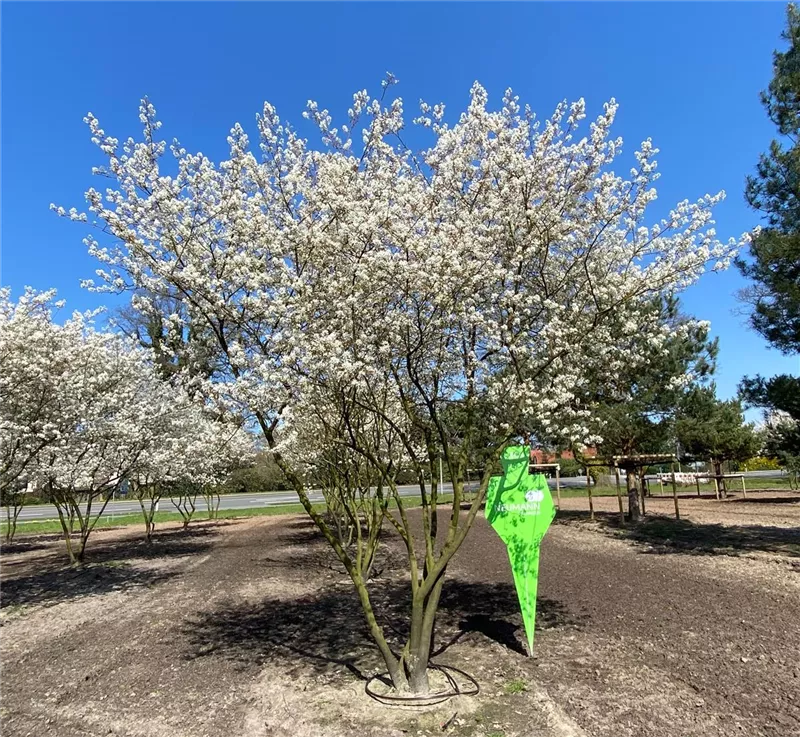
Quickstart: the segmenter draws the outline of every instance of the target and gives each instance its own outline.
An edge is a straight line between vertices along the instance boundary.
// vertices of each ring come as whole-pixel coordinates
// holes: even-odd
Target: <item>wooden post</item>
[[[743,496],[743,498],[747,499],[747,492],[745,482],[745,478],[743,474],[741,477]]]
[[[561,499],[560,494],[560,465],[556,465],[556,481],[557,503],[557,509],[560,510]]]
[[[697,496],[699,497],[701,496],[700,487],[699,476],[696,472],[695,474],[695,478],[697,491]]]
[[[617,497],[618,501],[620,521],[620,525],[623,526],[625,525],[624,509],[621,491],[621,484],[620,479],[619,468],[615,462],[614,466],[616,482]]]
[[[673,496],[675,509],[676,519],[680,520],[679,504],[678,499],[676,482],[675,473],[675,464],[673,463],[671,464],[672,472],[672,480]]]
[[[591,486],[591,481],[589,473],[589,469],[587,465],[586,470],[587,492],[588,497],[590,514],[590,519],[594,521],[594,512],[592,495]]]
[[[663,480],[660,471],[658,477],[660,490],[659,491],[659,496],[663,496]]]
[[[646,515],[645,497],[644,480],[644,467],[642,467],[639,472],[639,491],[641,503],[641,511],[642,517]]]

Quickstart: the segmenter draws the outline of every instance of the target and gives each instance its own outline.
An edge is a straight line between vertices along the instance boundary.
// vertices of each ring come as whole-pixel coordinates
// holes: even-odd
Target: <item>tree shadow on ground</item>
[[[176,527],[174,523],[158,523],[152,540],[163,538],[168,539],[173,536],[186,536],[190,537],[214,534],[215,528],[234,525],[243,523],[244,519],[231,519],[211,520],[202,519],[193,521],[188,528]],[[62,543],[64,539],[62,531],[55,532],[27,533],[18,534],[12,543],[0,542],[0,548],[5,554],[24,552],[41,549],[54,543]],[[123,526],[98,524],[93,528],[87,549],[102,547],[106,543],[103,533],[124,532],[126,540],[146,542],[144,538],[144,522]],[[124,543],[123,539],[119,538],[118,543]],[[129,529],[133,534],[126,534]],[[170,525],[165,530],[164,525]]]
[[[300,512],[295,516],[291,516],[286,518],[283,523],[283,527],[287,529],[298,528],[300,529],[305,528],[310,528],[317,529],[316,525],[310,517],[304,512]]]
[[[80,597],[102,594],[145,586],[153,586],[170,577],[173,573],[140,570],[128,565],[109,566],[108,564],[93,564],[78,568],[68,567],[20,577],[4,582],[0,602],[0,608],[37,604],[54,604]]]
[[[324,541],[322,534],[315,525],[307,527],[294,526],[291,531],[282,532],[281,539],[285,544],[301,548]]]
[[[742,525],[730,526],[708,523],[698,523],[684,519],[680,520],[658,515],[647,516],[639,523],[620,526],[618,514],[604,512],[595,514],[595,522],[604,530],[616,536],[647,546],[643,552],[655,554],[666,553],[684,553],[696,555],[722,554],[735,556],[753,552],[765,552],[792,557],[800,557],[800,528],[757,525]],[[588,513],[574,512],[562,512],[557,515],[556,521],[563,523],[588,521]]]
[[[800,558],[800,530],[795,528],[755,525],[726,526],[719,524],[704,524],[661,517],[649,517],[628,531],[627,536],[634,541],[654,546],[649,552],[684,552],[694,554],[718,554],[739,555],[745,553],[759,551]]]
[[[16,539],[10,543],[4,541],[0,546],[0,555],[10,555],[31,552],[44,549],[48,547],[47,541],[36,539],[27,539],[23,537],[20,539]]]
[[[213,525],[209,526],[171,529],[155,532],[150,542],[145,539],[144,535],[110,541],[98,539],[93,546],[91,537],[86,552],[88,563],[102,563],[133,559],[151,559],[192,555],[204,552],[212,545],[218,534]]]
[[[292,600],[268,599],[256,604],[240,604],[225,606],[189,619],[182,630],[187,642],[186,657],[190,659],[212,655],[238,661],[244,667],[275,661],[301,669],[313,666],[315,673],[335,677],[351,674],[363,679],[384,667],[368,632],[353,585],[344,582],[326,588],[315,595]],[[521,636],[522,624],[516,592],[513,585],[505,583],[487,584],[451,579],[445,582],[440,602],[433,653],[435,658],[461,639],[486,636],[516,652],[524,654]],[[409,600],[409,584],[378,580],[370,586],[371,600],[391,646],[398,650],[406,638]],[[543,629],[580,625],[583,621],[574,617],[558,602],[540,599],[536,624]]]
[[[156,585],[178,573],[177,571],[162,571],[138,568],[135,564],[135,559],[173,559],[177,557],[201,554],[211,547],[210,533],[197,530],[190,533],[179,530],[170,530],[159,534],[150,545],[142,539],[125,538],[92,548],[90,538],[85,565],[78,567],[69,566],[65,551],[51,547],[52,552],[45,556],[37,557],[21,562],[25,566],[14,570],[12,575],[4,578],[0,595],[0,608],[36,604],[54,604],[81,597]]]

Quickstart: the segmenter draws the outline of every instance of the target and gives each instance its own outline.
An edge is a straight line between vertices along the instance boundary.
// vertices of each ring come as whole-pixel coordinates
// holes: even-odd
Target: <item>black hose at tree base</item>
[[[422,694],[379,694],[371,688],[371,684],[377,680],[385,681],[389,676],[387,672],[372,677],[365,685],[365,693],[380,703],[391,706],[431,706],[440,704],[455,696],[463,695],[470,696],[479,694],[479,687],[476,680],[461,669],[451,666],[429,663],[429,670],[437,671],[443,674],[449,685],[448,690]],[[453,677],[452,673],[459,674],[469,685],[466,689],[462,689],[457,680]]]

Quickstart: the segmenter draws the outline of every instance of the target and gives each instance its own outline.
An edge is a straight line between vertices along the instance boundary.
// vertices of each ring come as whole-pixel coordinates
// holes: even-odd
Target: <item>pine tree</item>
[[[747,178],[746,198],[751,207],[763,214],[765,225],[755,236],[751,245],[752,260],[737,259],[737,266],[754,283],[740,293],[740,298],[751,305],[750,324],[772,345],[785,354],[800,353],[800,11],[793,3],[787,7],[787,26],[781,37],[790,45],[785,51],[775,51],[773,59],[773,78],[767,90],[762,93],[762,101],[782,140],[772,140],[769,151],[761,156],[756,175]],[[800,378],[785,374],[767,379],[760,376],[744,378],[739,388],[741,397],[748,405],[762,407],[770,415],[786,413],[791,421],[782,423],[783,430],[773,437],[771,451],[786,459],[800,457],[800,431],[792,431],[792,424],[800,429]]]
[[[751,457],[759,450],[761,440],[753,425],[744,422],[741,403],[737,400],[720,401],[716,398],[714,384],[709,387],[696,387],[685,397],[676,426],[677,439],[686,452],[697,460],[710,461],[717,476],[722,475],[722,464],[726,461],[742,461]],[[725,491],[724,478],[719,486]]]
[[[774,76],[767,91],[762,92],[762,101],[779,134],[789,144],[785,146],[778,140],[773,140],[768,153],[761,155],[756,174],[747,178],[746,198],[751,207],[763,214],[765,225],[755,237],[751,246],[752,261],[736,260],[740,271],[755,283],[739,295],[752,306],[751,325],[778,349],[787,354],[796,353],[800,348],[800,10],[791,3],[787,11],[788,23],[782,37],[791,44],[785,52],[775,51],[773,64]]]

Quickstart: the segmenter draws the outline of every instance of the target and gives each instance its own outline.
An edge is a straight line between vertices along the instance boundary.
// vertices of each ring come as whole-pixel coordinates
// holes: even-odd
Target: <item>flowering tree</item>
[[[10,290],[3,288],[0,292],[0,491],[7,514],[6,538],[9,543],[13,538],[19,513],[26,498],[26,488],[33,475],[38,454],[59,439],[64,429],[65,414],[57,404],[57,386],[66,379],[69,366],[69,356],[55,337],[58,331],[52,324],[52,312],[62,305],[54,302],[54,291],[38,293],[28,289],[15,303],[11,298]]]
[[[163,414],[154,426],[151,440],[143,450],[130,472],[128,478],[133,495],[139,501],[145,525],[146,540],[150,543],[155,527],[155,515],[162,497],[174,484],[182,482],[191,475],[189,451],[192,440],[193,426],[201,417],[199,409],[188,402],[187,397],[177,394],[171,397],[173,405],[170,412]],[[164,384],[161,390],[167,392],[171,390]]]
[[[192,428],[192,436],[187,449],[186,461],[187,471],[182,482],[178,486],[184,491],[178,496],[187,499],[187,492],[196,498],[198,492],[204,497],[208,518],[215,519],[218,515],[220,500],[219,488],[226,477],[235,468],[250,461],[254,448],[251,436],[240,426],[230,420],[226,422],[207,416],[200,416]],[[186,516],[187,506],[181,512],[184,517],[184,527],[188,526],[192,514]],[[175,506],[182,509],[180,503]]]
[[[663,343],[669,330],[650,307],[654,299],[690,286],[709,265],[723,269],[738,243],[717,241],[710,213],[722,194],[679,203],[663,220],[648,226],[645,211],[655,198],[656,149],[645,140],[627,180],[610,170],[622,146],[610,133],[617,106],[613,100],[583,135],[584,103],[562,104],[542,125],[508,90],[498,111],[488,110],[486,91],[476,83],[456,124],[446,123],[443,106],[423,104],[416,123],[433,134],[429,148],[416,153],[403,144],[405,121],[402,100],[387,103],[357,92],[346,123],[334,128],[330,114],[311,102],[305,115],[319,127],[324,146],[313,149],[266,104],[257,119],[261,158],[251,152],[247,135],[238,123],[229,135],[230,157],[219,164],[159,139],[160,122],[147,99],[140,105],[143,139],[122,142],[106,134],[93,114],[86,117],[93,139],[108,160],[97,172],[111,181],[111,189],[87,191],[89,209],[104,242],[88,237],[88,248],[103,264],[98,289],[138,290],[140,300],[179,300],[182,309],[166,316],[215,341],[214,373],[202,388],[221,406],[251,415],[309,514],[338,555],[355,584],[372,633],[396,687],[425,693],[434,619],[447,565],[476,517],[502,446],[517,433],[559,434],[581,443],[592,439],[580,393],[589,376],[596,381],[642,361]],[[412,603],[408,641],[397,649],[387,642],[372,610],[365,573],[334,528],[310,504],[293,449],[325,441],[325,453],[346,445],[391,492],[393,477],[386,437],[376,447],[374,432],[388,433],[419,478],[423,535],[415,539],[398,495],[396,527],[407,549]],[[463,481],[479,410],[488,454],[479,492],[462,515]],[[440,490],[435,482],[440,457],[453,481],[452,510],[439,531]],[[322,403],[329,435],[307,434],[309,408]],[[446,407],[460,405],[458,433],[446,425]],[[55,207],[61,215],[84,221],[88,215]],[[344,421],[361,413],[353,433]]]
[[[167,391],[174,392],[172,410],[161,417],[153,438],[136,463],[130,475],[133,491],[141,506],[148,543],[155,528],[155,515],[159,502],[165,493],[171,493],[170,499],[182,517],[185,529],[189,525],[196,509],[196,499],[199,492],[205,494],[209,518],[215,518],[219,503],[218,486],[232,467],[247,461],[252,453],[252,439],[240,426],[211,418],[203,408],[191,402],[182,390],[170,387]]]
[[[51,444],[38,455],[36,475],[38,483],[47,489],[58,511],[70,559],[74,563],[82,562],[87,541],[113,492],[129,476],[140,460],[142,453],[158,439],[165,418],[175,410],[174,392],[158,378],[148,353],[133,346],[118,335],[95,331],[79,314],[62,328],[61,337],[70,354],[69,383],[57,386],[58,403],[71,408],[70,422],[58,443]],[[72,541],[73,532],[79,533],[77,547]]]
[[[217,420],[210,428],[210,445],[206,454],[206,478],[203,489],[209,519],[214,519],[218,517],[220,501],[220,490],[223,483],[233,470],[252,464],[257,447],[251,434],[241,427],[222,424]]]
[[[671,334],[660,346],[651,352],[645,365],[638,362],[619,372],[611,381],[606,376],[600,383],[589,382],[587,402],[592,405],[595,425],[603,440],[596,447],[601,458],[669,453],[675,452],[675,422],[688,395],[695,387],[705,384],[715,369],[717,342],[709,339],[710,323],[696,321],[680,313],[678,300],[670,299],[653,305],[653,309],[661,311],[663,323],[670,326]],[[636,521],[641,514],[637,485],[637,471],[643,472],[634,459],[620,460],[617,465],[626,472],[629,519]]]

